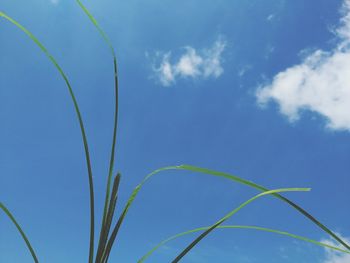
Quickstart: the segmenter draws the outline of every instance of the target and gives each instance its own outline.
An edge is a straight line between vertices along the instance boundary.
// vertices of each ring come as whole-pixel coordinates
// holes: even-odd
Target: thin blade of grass
[[[114,58],[116,57],[114,49],[112,44],[109,38],[105,32],[102,29],[97,21],[87,8],[84,6],[80,0],[75,0],[82,9],[94,25],[101,35],[108,46]]]
[[[94,195],[93,178],[89,150],[87,138],[81,113],[75,96],[72,88],[68,79],[66,75],[53,56],[49,52],[46,48],[33,34],[18,22],[4,13],[0,11],[0,17],[2,17],[13,24],[27,35],[41,50],[49,59],[54,65],[64,80],[68,89],[71,98],[73,103],[76,114],[78,119],[82,137],[84,146],[86,162],[87,166],[89,183],[90,201],[90,236],[89,259],[89,263],[93,263],[94,241]]]
[[[97,21],[84,5],[83,5],[81,1],[75,0],[96,28],[104,40],[107,44],[112,54],[113,58],[114,69],[115,89],[115,105],[114,122],[114,126],[112,142],[112,147],[111,151],[108,178],[106,192],[104,211],[104,221],[107,214],[108,201],[110,198],[110,191],[113,171],[115,155],[116,137],[117,133],[118,115],[118,79],[117,68],[116,57],[114,49],[108,37],[99,25]]]
[[[289,232],[271,229],[257,226],[235,225],[222,225],[224,226],[219,225],[216,229],[243,229],[254,230],[273,233],[304,241],[322,247],[334,250],[340,252],[350,254],[350,251],[324,243],[308,238],[290,233]],[[169,242],[183,236],[198,232],[206,231],[211,227],[209,226],[203,227],[194,229],[180,233],[179,233],[164,240],[158,244],[149,251],[141,258],[138,261],[138,263],[142,263],[146,260],[157,250]]]
[[[212,175],[221,177],[226,178],[251,187],[261,191],[268,191],[269,189],[267,188],[252,182],[229,174],[208,169],[204,168],[197,167],[189,165],[181,165],[177,168],[181,170],[191,171],[199,173]],[[301,207],[295,203],[281,195],[277,193],[272,195],[285,202],[291,206],[306,217],[320,228],[338,242],[350,251],[350,246],[337,235],[332,231],[313,216]]]
[[[115,52],[112,44],[108,37],[99,25],[97,21],[80,0],[76,0],[78,4],[91,21],[98,31],[108,46],[112,54],[113,58],[114,72],[115,94],[115,102],[114,121],[113,130],[112,145],[111,149],[108,176],[106,190],[105,200],[103,213],[103,217],[101,226],[100,235],[101,237],[107,216],[107,210],[109,205],[111,184],[113,171],[114,167],[115,153],[116,142],[118,122],[118,96],[119,98],[118,83],[117,62]],[[100,247],[100,243],[98,246]]]
[[[246,201],[219,220],[209,228],[200,235],[183,250],[172,262],[173,263],[177,263],[204,238],[216,228],[227,220],[246,206],[252,202],[264,196],[269,195],[276,193],[287,192],[292,192],[296,191],[301,192],[310,191],[310,189],[308,188],[283,188],[285,189],[280,189],[270,190],[259,194],[253,197]]]
[[[114,242],[116,236],[130,208],[139,192],[145,183],[155,175],[161,172],[169,170],[181,170],[195,172],[201,174],[205,174],[213,176],[227,179],[237,183],[242,184],[263,192],[268,191],[269,189],[248,180],[226,173],[193,166],[189,165],[181,165],[177,166],[170,166],[158,169],[152,172],[146,176],[140,184],[136,186],[128,200],[124,208],[122,213],[117,222],[115,226],[106,248],[105,255],[109,254]],[[324,225],[302,208],[298,205],[278,193],[274,193],[273,196],[281,200],[291,206],[314,223],[350,251],[350,246],[344,241]],[[107,255],[104,259],[108,258]]]
[[[37,257],[33,248],[29,240],[20,226],[13,215],[12,214],[4,204],[0,202],[0,207],[4,212],[10,219],[16,227],[20,234],[21,234],[22,238],[25,242],[28,248],[35,263],[39,263],[38,257]]]
[[[120,179],[120,174],[118,173],[114,180],[113,185],[111,196],[111,200],[110,200],[107,214],[106,221],[101,234],[99,244],[98,250],[96,255],[96,259],[95,261],[96,263],[100,263],[102,258],[103,251],[105,250],[105,246],[107,242],[108,237],[116,206]]]
[[[177,169],[176,168],[176,166],[168,166],[170,167],[166,167],[158,169],[152,172],[146,176],[140,184],[136,186],[128,200],[126,205],[123,210],[122,213],[118,219],[118,220],[107,243],[106,249],[105,250],[103,254],[102,261],[104,263],[108,262],[108,259],[115,240],[121,226],[127,214],[129,209],[137,195],[140,190],[146,181],[148,180],[154,175],[162,171],[171,170]]]

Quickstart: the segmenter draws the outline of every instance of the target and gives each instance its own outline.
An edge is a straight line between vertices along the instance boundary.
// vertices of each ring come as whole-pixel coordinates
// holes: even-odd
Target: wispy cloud
[[[327,120],[327,125],[330,129],[337,130],[345,130],[350,131],[350,30],[350,0],[344,0],[343,9],[344,16],[341,19],[341,25],[333,31],[340,42],[331,51],[317,50],[308,55],[301,64],[293,66],[277,74],[269,84],[260,86],[256,93],[258,101],[262,106],[271,101],[275,101],[279,106],[281,113],[288,117],[289,121],[295,121],[299,119],[301,111],[308,110],[317,113],[322,116]]]
[[[246,65],[242,67],[241,67],[238,72],[237,75],[241,78],[246,75],[247,72],[252,69],[252,65]]]
[[[269,21],[270,21],[274,20],[275,16],[275,14],[269,14],[271,15],[267,16],[266,20]]]
[[[158,52],[156,55],[158,59],[158,63],[152,66],[156,77],[163,86],[169,86],[175,84],[178,78],[182,78],[186,79],[190,78],[195,79],[201,78],[205,79],[210,77],[217,78],[223,74],[224,70],[222,66],[222,54],[226,46],[226,42],[220,37],[213,45],[212,47],[199,50],[189,46],[185,47],[182,55],[177,60],[172,62],[172,52]]]
[[[330,249],[326,249],[326,257],[322,263],[350,263],[350,254],[347,254],[335,251]],[[325,239],[327,240],[321,240],[321,242],[325,243],[332,246],[338,246],[333,240]],[[339,234],[338,234],[343,240],[349,244],[350,244],[350,240],[343,237]],[[344,247],[340,247],[340,246],[338,247],[342,248]]]
[[[50,2],[54,5],[58,5],[60,1],[61,0],[50,0]]]

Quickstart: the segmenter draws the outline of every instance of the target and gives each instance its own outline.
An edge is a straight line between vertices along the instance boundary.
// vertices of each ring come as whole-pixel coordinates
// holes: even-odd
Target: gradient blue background
[[[332,132],[324,128],[325,120],[308,112],[296,123],[290,124],[273,105],[264,110],[258,107],[254,94],[257,87],[280,71],[301,61],[300,51],[305,48],[330,48],[334,46],[329,28],[339,24],[341,1],[269,0],[232,1],[228,0],[162,0],[96,1],[83,1],[111,38],[118,56],[120,79],[120,118],[116,162],[116,167],[123,174],[119,200],[122,205],[133,189],[147,173],[159,167],[185,163],[233,173],[271,188],[290,187],[311,187],[313,192],[286,194],[332,229],[345,235],[350,235],[349,205],[350,137],[348,132]],[[34,44],[14,26],[2,19],[0,23],[0,198],[12,211],[27,233],[42,262],[86,262],[88,253],[89,223],[88,183],[82,144],[74,110],[64,83],[54,67]],[[57,6],[46,0],[1,0],[0,9],[19,21],[34,33],[55,56],[71,80],[85,120],[93,164],[98,222],[102,211],[112,129],[113,107],[113,74],[110,54],[94,28],[74,1],[62,1]],[[153,179],[143,188],[128,215],[112,254],[110,262],[134,262],[160,240],[179,232],[212,223],[246,199],[255,194],[253,190],[217,178],[186,172],[165,172]],[[182,261],[190,263],[214,262],[299,263],[322,262],[325,255],[323,249],[272,234],[235,230],[218,230],[207,238]],[[162,87],[152,79],[152,61],[145,56],[145,52],[176,50],[187,45],[201,49],[209,46],[221,35],[229,43],[223,55],[224,74],[218,79],[179,81],[172,87]],[[267,197],[251,205],[230,220],[229,224],[251,224],[285,230],[319,240],[326,237],[319,229],[285,204]],[[0,215],[0,263],[20,263],[33,262],[15,228],[5,215]],[[168,263],[193,237],[176,240],[150,258],[149,263]],[[241,78],[237,72],[248,66],[249,70]],[[270,22],[266,19],[272,13],[275,17]]]

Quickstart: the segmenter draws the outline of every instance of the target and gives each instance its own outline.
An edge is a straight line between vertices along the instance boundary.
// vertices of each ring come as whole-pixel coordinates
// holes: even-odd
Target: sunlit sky
[[[120,113],[116,161],[116,169],[122,173],[118,212],[122,209],[133,188],[151,171],[169,165],[189,164],[234,174],[271,188],[294,187],[312,187],[309,193],[289,193],[285,194],[344,238],[350,237],[349,187],[350,183],[350,0],[215,0],[158,0],[140,1],[85,0],[85,4],[109,36],[115,48],[118,60],[120,84]],[[88,180],[81,137],[73,106],[63,80],[50,62],[31,40],[5,19],[0,19],[0,199],[14,214],[31,240],[41,262],[55,263],[70,262],[87,262],[89,239],[89,203]],[[94,176],[97,223],[101,219],[113,124],[113,64],[108,48],[75,1],[53,0],[1,0],[0,10],[17,20],[39,38],[55,57],[69,77],[81,108],[91,149]],[[198,227],[210,225],[257,192],[244,186],[219,178],[182,171],[168,171],[154,177],[144,186],[127,216],[110,258],[110,262],[133,263],[160,241],[176,233]],[[207,237],[183,259],[183,263],[311,263],[350,263],[350,258],[306,243],[281,236],[249,230],[217,230]],[[226,223],[233,225],[254,225],[287,231],[317,240],[330,240],[327,235],[291,207],[271,197],[264,197],[245,208]],[[4,213],[0,213],[0,263],[20,263],[33,262],[19,234]],[[193,234],[169,243],[149,258],[148,263],[168,263],[197,235]]]

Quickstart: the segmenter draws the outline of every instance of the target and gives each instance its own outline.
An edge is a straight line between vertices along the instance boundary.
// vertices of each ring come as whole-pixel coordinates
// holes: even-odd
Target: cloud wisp
[[[291,67],[277,74],[269,84],[260,86],[257,91],[256,96],[260,105],[265,105],[272,100],[279,105],[280,112],[287,117],[291,121],[299,120],[301,111],[307,110],[318,114],[324,117],[327,121],[327,127],[333,130],[343,130],[350,131],[350,27],[350,0],[344,0],[343,6],[343,10],[344,15],[341,19],[341,24],[334,32],[339,41],[338,45],[331,51],[317,50],[309,55],[299,64]]]
[[[350,254],[347,254],[335,251],[330,249],[326,249],[326,257],[322,263],[350,263]],[[332,246],[338,246],[338,245],[335,241],[326,239],[327,240],[321,240],[322,243],[325,243]],[[338,234],[341,238],[349,244],[350,244],[350,240],[346,238],[345,238]]]
[[[223,74],[224,70],[222,66],[222,54],[224,51],[227,43],[220,38],[214,44],[211,48],[203,49],[199,51],[192,47],[188,46],[184,48],[183,54],[179,57],[177,61],[172,62],[172,56],[171,52],[163,53],[159,52],[156,54],[160,62],[158,65],[153,65],[153,70],[157,79],[158,79],[161,85],[168,86],[175,84],[178,78],[189,79],[206,79],[210,77],[217,78]]]

